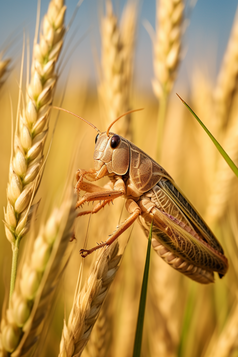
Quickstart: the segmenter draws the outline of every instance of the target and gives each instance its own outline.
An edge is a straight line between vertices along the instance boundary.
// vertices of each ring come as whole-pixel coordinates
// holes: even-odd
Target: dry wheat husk
[[[99,314],[99,316],[92,331],[90,338],[85,350],[84,349],[82,357],[102,357],[111,356],[112,352],[112,348],[109,347],[112,342],[112,329],[110,309],[111,303],[112,303],[111,298],[110,289],[107,297],[103,304]]]
[[[118,253],[119,246],[117,241],[110,246],[103,249],[98,258],[95,264],[93,264],[91,272],[80,293],[79,286],[77,287],[73,304],[69,317],[68,323],[64,322],[64,326],[61,339],[59,357],[68,356],[80,356],[82,353],[90,337],[94,325],[98,317],[100,310],[108,292],[108,290],[117,272],[122,255]]]

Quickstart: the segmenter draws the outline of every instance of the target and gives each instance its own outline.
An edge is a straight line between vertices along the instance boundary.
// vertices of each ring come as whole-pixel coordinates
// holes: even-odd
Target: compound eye
[[[111,139],[110,146],[111,144],[111,148],[115,149],[120,143],[120,136],[116,135],[114,135]]]
[[[95,138],[95,144],[96,144],[98,140],[99,134],[97,134]]]

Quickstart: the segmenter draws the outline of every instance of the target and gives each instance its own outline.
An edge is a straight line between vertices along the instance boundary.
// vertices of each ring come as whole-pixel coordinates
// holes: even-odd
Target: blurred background
[[[233,159],[237,162],[238,119],[237,114],[238,30],[232,38],[232,30],[238,1],[232,0],[226,2],[222,0],[186,2],[181,29],[181,50],[174,71],[173,82],[167,92],[162,139],[157,140],[157,123],[164,95],[153,90],[152,81],[155,77],[154,63],[155,59],[152,37],[156,27],[156,1],[135,1],[135,31],[134,52],[131,60],[132,72],[127,104],[122,106],[119,115],[127,110],[143,107],[143,112],[135,113],[118,128],[139,147],[162,164],[214,231],[224,247],[230,266],[228,273],[221,281],[216,275],[216,282],[207,286],[200,285],[183,276],[164,263],[156,254],[152,254],[151,268],[142,356],[222,356],[233,357],[238,356],[238,310],[237,305],[238,281],[237,258],[238,248],[237,201],[238,187],[233,175],[219,157],[210,141],[176,96],[176,91],[184,98],[221,142]],[[103,131],[116,116],[117,110],[110,112],[105,101],[105,65],[102,41],[103,36],[102,19],[106,17],[105,1],[84,0],[80,6],[72,24],[68,30],[59,65],[59,79],[54,103],[72,111],[92,122]],[[2,59],[11,58],[8,75],[0,91],[0,109],[1,115],[0,148],[1,171],[0,180],[0,202],[3,208],[6,204],[6,191],[11,150],[11,99],[14,122],[17,108],[23,35],[31,56],[37,8],[37,1],[16,1],[11,0],[0,3],[0,52],[4,51]],[[55,203],[59,202],[69,174],[78,168],[93,168],[93,158],[95,131],[80,120],[65,114],[60,113],[54,135],[53,130],[58,114],[53,111],[47,147],[52,143],[40,189],[37,195],[41,200],[35,231]],[[121,265],[108,297],[109,311],[104,312],[108,318],[108,329],[112,332],[105,342],[106,350],[101,356],[131,356],[132,352],[140,290],[147,242],[139,225],[135,224]],[[67,315],[71,307],[80,261],[79,251],[88,233],[90,246],[94,246],[96,241],[104,240],[114,230],[123,209],[122,217],[127,215],[120,200],[112,207],[108,207],[90,219],[82,216],[77,224],[75,249],[62,285],[63,290],[51,321],[45,355],[57,354],[65,310]],[[0,301],[3,305],[5,291],[9,283],[11,250],[2,225],[0,229],[1,239],[0,257],[2,274],[0,280]],[[113,0],[111,6],[120,26],[127,1]],[[223,65],[229,41],[233,43],[233,62],[228,63],[228,73]],[[66,24],[69,24],[78,2],[70,0],[67,4]],[[226,95],[221,96],[222,72],[233,86]],[[48,1],[41,0],[41,19],[48,7]],[[224,109],[223,118],[218,120],[221,110],[218,100],[222,97]],[[27,51],[24,60],[23,84],[27,73]],[[89,343],[85,356],[96,356]],[[90,256],[85,265],[85,272],[91,263]],[[124,242],[130,233],[124,233]]]
[[[214,79],[217,73],[221,63],[222,57],[225,51],[235,14],[237,5],[237,1],[231,0],[227,3],[221,0],[213,1],[200,0],[198,1],[190,1],[189,19],[189,29],[186,34],[184,50],[184,60],[179,71],[181,75],[179,75],[178,81],[189,82],[194,66],[207,66],[211,77]],[[97,1],[89,0],[83,2],[76,18],[72,26],[69,37],[76,31],[77,33],[71,43],[76,44],[81,37],[82,40],[75,50],[71,60],[71,71],[75,70],[74,76],[78,76],[77,80],[86,81],[95,86],[98,82],[97,73],[95,63],[95,48],[100,55],[100,17],[105,9],[105,5],[103,1]],[[21,43],[24,29],[32,44],[34,36],[37,1],[23,0],[21,3],[13,0],[1,3],[0,39],[2,46],[6,39],[10,37],[14,38],[16,31],[19,38],[17,42],[17,50],[12,49],[12,54],[20,59],[21,53]],[[152,56],[152,45],[151,40],[144,26],[146,20],[155,28],[155,13],[156,5],[154,0],[147,1],[138,1],[139,8],[136,52],[135,61],[135,82],[140,90],[146,89],[152,95],[151,80],[153,75]],[[113,0],[115,14],[120,17],[126,1]],[[66,23],[68,23],[76,6],[77,1],[71,0],[67,5],[68,9],[66,15]],[[41,15],[46,12],[48,5],[47,0],[41,0]]]

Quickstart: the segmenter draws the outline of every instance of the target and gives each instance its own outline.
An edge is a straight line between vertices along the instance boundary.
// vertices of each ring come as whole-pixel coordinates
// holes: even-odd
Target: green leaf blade
[[[238,168],[235,164],[230,157],[222,147],[212,134],[207,128],[204,124],[199,118],[193,111],[185,101],[177,94],[177,95],[184,104],[189,110],[195,118],[205,131],[213,142],[216,147],[225,160],[232,170],[237,177],[238,177]]]
[[[133,357],[140,357],[141,351],[142,340],[143,328],[145,311],[146,303],[147,290],[149,273],[150,258],[152,233],[153,221],[151,224],[148,240],[147,251],[145,266],[141,291],[139,307],[138,314],[136,331],[134,344]]]

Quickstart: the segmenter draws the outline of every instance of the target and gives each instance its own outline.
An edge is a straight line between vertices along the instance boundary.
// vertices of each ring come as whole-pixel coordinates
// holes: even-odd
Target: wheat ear
[[[184,4],[182,0],[157,0],[156,4],[156,32],[153,45],[154,49],[154,55],[153,60],[155,77],[152,82],[153,89],[156,96],[159,100],[159,106],[157,130],[157,159],[160,159],[161,146],[163,135],[168,96],[172,89],[176,76],[181,56],[182,28],[183,20]]]
[[[223,61],[222,66],[219,73],[216,86],[214,93],[215,107],[215,112],[218,122],[218,127],[222,130],[227,123],[229,116],[229,111],[232,102],[233,96],[237,86],[238,70],[237,62],[238,54],[238,9],[235,16],[235,17],[233,26]]]
[[[99,316],[92,331],[91,336],[86,348],[83,353],[83,356],[98,357],[104,356],[105,357],[111,355],[110,351],[111,352],[109,344],[112,336],[112,332],[111,330],[112,326],[110,326],[110,313],[109,315],[110,303],[111,303],[109,299],[111,294],[110,295],[110,290],[106,300],[104,302],[100,311]]]
[[[122,28],[119,27],[117,17],[114,15],[111,1],[109,0],[106,4],[106,15],[102,21],[101,39],[102,43],[101,77],[101,83],[99,87],[99,93],[105,109],[106,125],[107,126],[120,115],[129,109],[129,97],[132,77],[133,59],[135,36],[135,30],[136,6],[131,4],[125,8],[122,24]],[[129,133],[129,119],[127,116],[126,121],[117,122],[115,125],[116,132],[120,135],[127,135],[127,130]],[[130,27],[131,32],[126,34],[124,33]]]
[[[13,356],[30,356],[43,328],[44,323],[52,305],[54,293],[69,259],[69,254],[66,253],[69,241],[73,234],[73,226],[76,215],[75,209],[76,199],[71,190],[59,209],[55,209],[45,225],[41,227],[40,232],[34,243],[33,248],[24,262],[21,274],[17,275],[16,286],[9,307],[1,323],[2,339],[2,345],[4,350],[10,352],[14,351]]]
[[[102,305],[107,295],[110,286],[118,269],[122,255],[118,255],[119,246],[116,240],[111,246],[104,248],[95,264],[93,264],[92,270],[81,292],[79,290],[79,285],[77,288],[72,308],[69,316],[68,323],[64,322],[64,325],[61,339],[59,357],[80,356],[88,341],[93,327],[98,317]]]
[[[5,228],[6,236],[12,245],[13,253],[13,261],[10,294],[11,296],[14,286],[14,279],[17,261],[17,257],[20,240],[25,235],[29,228],[30,219],[34,210],[33,201],[34,196],[39,185],[42,174],[44,157],[43,152],[45,141],[47,136],[50,107],[52,101],[57,78],[55,67],[58,58],[63,44],[63,37],[65,32],[64,19],[66,8],[63,4],[63,0],[52,0],[49,5],[48,11],[43,20],[42,31],[39,44],[34,43],[31,80],[26,92],[25,104],[20,113],[13,145],[14,149],[13,156],[10,163],[9,177],[9,181],[7,189],[7,206],[5,212]]]

